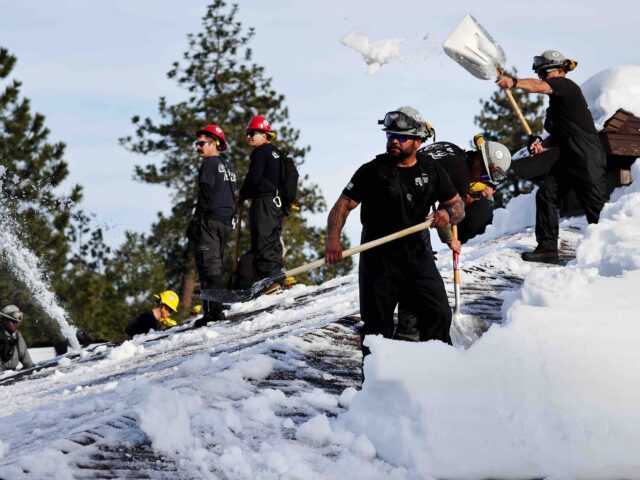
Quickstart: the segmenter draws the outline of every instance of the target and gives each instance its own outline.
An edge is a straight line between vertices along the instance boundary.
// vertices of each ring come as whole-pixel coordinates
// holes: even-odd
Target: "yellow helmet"
[[[170,309],[176,314],[179,303],[179,297],[173,290],[168,290],[154,296],[158,303],[166,305]]]
[[[201,313],[202,309],[202,305],[195,305],[191,310],[190,314],[193,315],[198,315]]]

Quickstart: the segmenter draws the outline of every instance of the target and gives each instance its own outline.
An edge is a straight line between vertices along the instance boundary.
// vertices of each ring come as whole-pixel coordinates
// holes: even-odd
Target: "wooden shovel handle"
[[[531,136],[532,132],[527,122],[513,96],[510,89],[506,89],[505,92],[510,103],[514,111],[518,117],[527,135]]]
[[[510,89],[505,89],[506,95],[512,107],[523,127],[527,135],[530,136],[533,134],[528,124],[512,94]],[[503,71],[502,67],[498,67],[497,72],[498,76],[503,75]]]
[[[433,221],[431,218],[426,221],[413,226],[380,238],[343,251],[343,258],[345,258],[400,238],[428,229],[431,225]],[[325,259],[323,258],[307,264],[285,272],[285,277],[295,276],[321,266],[325,264]]]

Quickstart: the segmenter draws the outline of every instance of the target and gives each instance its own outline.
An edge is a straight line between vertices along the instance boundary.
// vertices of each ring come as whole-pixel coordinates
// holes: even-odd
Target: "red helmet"
[[[219,140],[218,149],[219,151],[223,151],[227,150],[228,146],[222,128],[215,124],[211,124],[198,131],[196,134],[198,136],[203,135],[212,136]]]
[[[252,118],[247,127],[247,130],[255,130],[267,132],[271,132],[271,126],[270,122],[266,118],[266,117],[261,115],[257,115]]]

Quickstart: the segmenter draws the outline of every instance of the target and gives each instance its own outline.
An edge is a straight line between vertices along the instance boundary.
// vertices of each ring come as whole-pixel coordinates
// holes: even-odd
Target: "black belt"
[[[210,215],[206,215],[205,217],[209,220],[215,221],[223,224],[227,226],[232,226],[233,222],[233,217],[229,218],[223,218],[218,216]]]

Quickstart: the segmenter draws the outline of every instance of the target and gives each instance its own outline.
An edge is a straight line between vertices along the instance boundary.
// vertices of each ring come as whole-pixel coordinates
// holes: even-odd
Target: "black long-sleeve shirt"
[[[270,144],[266,143],[254,149],[250,156],[250,162],[249,169],[242,186],[240,190],[240,196],[244,199],[252,199],[265,194],[271,193],[275,193],[278,188],[280,171],[281,155],[277,148]]]
[[[222,219],[232,219],[236,208],[236,202],[235,198],[236,190],[236,173],[232,164],[218,156],[204,158],[199,171],[198,178],[198,182],[199,186],[196,209],[196,215],[215,217]]]

